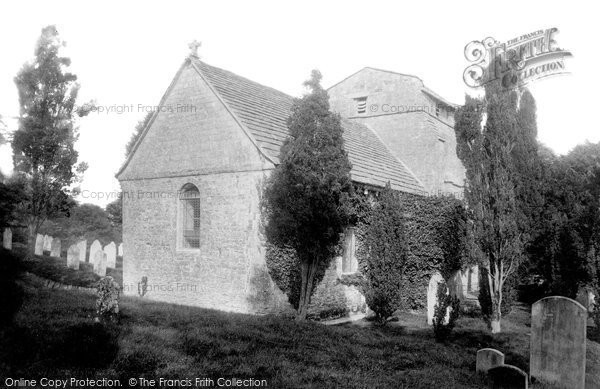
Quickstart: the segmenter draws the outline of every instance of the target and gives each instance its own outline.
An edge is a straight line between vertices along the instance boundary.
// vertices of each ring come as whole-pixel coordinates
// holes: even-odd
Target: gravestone
[[[8,250],[12,250],[12,230],[9,228],[5,228],[3,234],[3,247]]]
[[[79,253],[79,262],[82,263],[86,262],[86,258],[87,242],[86,240],[81,240],[83,241],[78,242],[77,247],[78,245]]]
[[[588,287],[582,287],[584,288],[580,288],[577,294],[576,301],[580,303],[582,305],[589,311],[587,312],[592,312],[593,310],[593,306],[595,302],[595,297],[593,291]]]
[[[462,275],[463,271],[459,270],[452,274],[448,280],[447,285],[450,295],[458,297],[462,301],[465,296],[465,286],[463,283],[463,279]]]
[[[118,256],[123,257],[123,243],[120,243],[118,247]]]
[[[505,357],[503,353],[497,350],[490,348],[485,348],[477,351],[476,364],[476,373],[486,373],[492,368],[499,366],[504,365]]]
[[[584,389],[585,383],[587,310],[579,303],[571,299],[560,296],[553,296],[539,300],[532,306],[531,325],[530,370],[531,377],[542,382],[572,389]]]
[[[446,284],[443,278],[439,272],[435,272],[432,276],[429,283],[427,293],[427,323],[432,326],[433,321],[435,306],[438,302],[437,295],[438,283]],[[447,322],[449,318],[449,308],[446,315],[445,322]]]
[[[79,270],[80,258],[79,252],[80,252],[78,244],[74,244],[69,247],[67,253],[67,267],[72,269]]]
[[[94,273],[100,276],[104,277],[106,274],[106,254],[101,250],[97,250],[94,254],[93,262],[94,266],[93,269]]]
[[[88,261],[93,264],[95,265],[96,254],[98,251],[102,251],[102,247],[99,241],[98,240],[94,240],[90,247]]]
[[[525,372],[517,367],[510,365],[502,365],[491,368],[488,372],[488,376],[490,380],[490,388],[495,389],[528,389],[528,377]]]
[[[37,255],[43,255],[44,236],[40,234],[37,234],[36,237],[35,245],[35,249],[34,254]]]
[[[461,275],[463,288],[463,292],[466,297],[475,298],[478,296],[479,288],[479,270],[477,264],[461,271]]]
[[[61,252],[61,240],[57,238],[55,238],[52,240],[51,251],[50,256],[58,258],[60,258]]]
[[[116,246],[114,242],[112,242],[105,246],[103,250],[107,257],[107,267],[114,268],[116,268]]]
[[[53,238],[52,237],[48,235],[44,235],[43,246],[43,251],[48,252],[52,251],[51,250],[52,242]]]

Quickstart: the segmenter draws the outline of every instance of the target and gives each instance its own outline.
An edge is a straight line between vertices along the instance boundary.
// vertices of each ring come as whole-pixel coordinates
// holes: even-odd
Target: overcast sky
[[[463,50],[468,42],[491,36],[502,42],[537,30],[555,27],[561,32],[555,37],[559,46],[572,52],[574,56],[566,61],[566,68],[571,74],[543,79],[529,86],[538,104],[539,139],[558,153],[564,153],[585,140],[600,142],[599,122],[592,118],[600,88],[597,24],[597,14],[592,2],[562,2],[555,5],[547,1],[456,2],[298,1],[294,2],[238,1],[176,1],[158,2],[103,1],[99,2],[17,1],[1,4],[0,116],[16,118],[19,110],[17,92],[13,79],[23,63],[32,59],[34,46],[43,26],[54,23],[67,46],[64,53],[72,58],[71,71],[77,74],[81,85],[80,103],[93,99],[101,106],[135,105],[134,113],[94,113],[80,121],[80,138],[77,145],[81,160],[90,163],[81,188],[88,193],[117,193],[120,189],[114,175],[124,160],[125,146],[136,124],[145,114],[138,106],[156,106],[189,51],[188,43],[195,39],[203,42],[199,52],[204,61],[296,96],[303,92],[301,84],[315,67],[324,74],[323,84],[327,87],[366,66],[376,67],[419,76],[427,86],[452,102],[462,103],[469,88],[464,84],[462,74],[467,64]],[[5,174],[12,171],[10,146],[0,147],[0,168]],[[79,201],[105,205],[107,200],[88,197]],[[9,130],[15,130],[15,122],[8,120]]]

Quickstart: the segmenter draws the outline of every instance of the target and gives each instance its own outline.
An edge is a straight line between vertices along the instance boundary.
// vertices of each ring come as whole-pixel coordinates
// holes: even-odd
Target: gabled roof
[[[341,80],[327,88],[327,90],[329,90],[349,79],[365,70],[371,70],[379,72],[389,73],[395,75],[406,77],[409,77],[417,79],[423,84],[423,81],[418,76],[391,71],[372,67],[364,67]]]
[[[230,72],[207,64],[197,59],[192,59],[193,64],[203,77],[213,88],[251,134],[255,141],[274,162],[278,163],[282,144],[289,135],[287,124],[294,98],[277,90],[260,84]],[[396,158],[376,135],[367,127],[357,122],[343,119],[342,123],[345,148],[352,166],[351,177],[355,182],[382,187],[389,182],[394,189],[411,193],[425,194],[425,190],[422,184],[403,163]]]
[[[447,106],[450,108],[455,109],[458,105],[448,101],[424,85],[424,83],[420,77],[414,75],[402,73],[397,72],[378,68],[370,67],[364,67],[356,72],[341,80],[328,88],[326,89],[329,90],[349,79],[361,72],[365,70],[372,70],[378,72],[387,73],[391,74],[406,77],[410,77],[419,80],[422,86],[421,91],[427,95]]]
[[[192,65],[218,96],[251,139],[261,153],[274,163],[279,163],[281,147],[288,136],[287,120],[291,111],[294,98],[277,90],[260,84],[225,70],[207,64],[195,58],[189,58]],[[343,134],[346,150],[352,165],[351,176],[353,181],[373,186],[384,187],[389,181],[393,189],[411,193],[424,194],[425,190],[422,184],[403,163],[394,156],[373,131],[359,123],[342,119]],[[129,157],[117,175],[123,172],[153,120],[150,120]],[[169,92],[172,84],[163,99]]]

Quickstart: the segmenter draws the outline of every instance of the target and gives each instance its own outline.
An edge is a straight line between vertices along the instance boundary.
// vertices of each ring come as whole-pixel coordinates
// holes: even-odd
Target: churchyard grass
[[[92,287],[101,277],[97,275],[93,272],[93,267],[91,263],[80,263],[80,267],[79,271],[68,268],[66,257],[57,258],[44,255],[36,255],[27,259],[22,262],[26,271],[30,272],[40,277],[64,284],[85,287]],[[122,260],[119,256],[117,259],[117,268],[113,269],[107,268],[107,275],[113,276],[118,283],[122,285]]]
[[[46,289],[31,280],[23,280],[26,298],[13,327],[0,332],[0,370],[13,377],[69,376],[120,379],[123,384],[131,377],[183,379],[228,377],[266,379],[270,387],[360,388],[371,387],[410,388],[481,388],[487,385],[475,372],[476,351],[490,346],[506,353],[506,362],[528,371],[530,322],[528,308],[524,306],[514,309],[503,322],[503,333],[492,336],[479,318],[459,318],[456,329],[445,343],[436,342],[431,329],[425,323],[425,314],[401,314],[398,321],[390,322],[386,328],[367,322],[328,327],[318,323],[298,323],[287,317],[244,315],[149,301],[145,298],[121,297],[121,316],[118,323],[95,324],[95,295],[73,290]],[[588,341],[588,381],[592,387],[600,387],[597,381],[600,376],[600,344]],[[552,388],[538,385],[533,388]]]

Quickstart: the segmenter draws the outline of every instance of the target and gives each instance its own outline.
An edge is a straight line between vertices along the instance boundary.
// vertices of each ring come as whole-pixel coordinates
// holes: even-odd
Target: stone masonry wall
[[[344,117],[359,121],[372,129],[382,140],[397,158],[404,162],[422,183],[430,194],[449,193],[462,197],[462,187],[464,183],[465,170],[457,156],[453,114],[449,110],[441,109],[438,116],[436,112],[437,101],[423,91],[424,83],[416,77],[367,68],[328,89],[331,107]],[[356,99],[360,97],[367,97],[366,112],[358,113]]]
[[[259,200],[263,182],[273,167],[259,152],[230,113],[195,70],[188,65],[183,67],[166,97],[162,107],[128,164],[118,177],[123,191],[124,294],[138,295],[138,284],[145,275],[148,279],[148,298],[174,303],[241,312],[263,313],[290,309],[287,301],[268,276],[260,233]],[[200,191],[200,250],[183,250],[177,246],[178,222],[180,215],[178,193],[186,183],[194,184]]]
[[[125,258],[123,263],[124,293],[130,295],[138,294],[138,284],[145,275],[148,280],[148,298],[179,304],[199,306],[229,311],[260,313],[287,310],[287,300],[266,275],[263,244],[259,233],[260,213],[258,192],[264,178],[264,172],[247,173],[228,173],[198,176],[128,181],[123,182],[124,191],[135,195],[124,197],[123,229]],[[177,247],[179,200],[175,194],[185,183],[192,183],[200,189],[200,249],[182,249]]]

